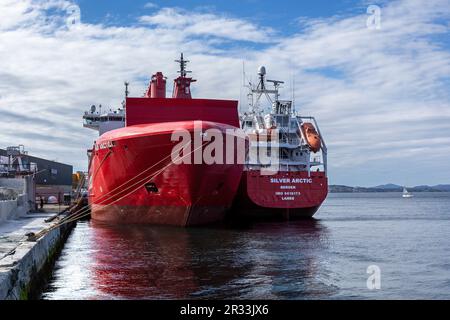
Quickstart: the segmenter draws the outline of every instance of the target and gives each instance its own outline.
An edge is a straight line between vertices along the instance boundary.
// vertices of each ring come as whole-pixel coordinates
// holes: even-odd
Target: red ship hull
[[[174,147],[178,142],[171,141],[172,132],[178,130],[188,130],[192,136],[201,133],[196,131],[194,121],[182,121],[151,124],[134,125],[109,132],[100,137],[96,144],[96,149],[92,157],[90,169],[90,201],[92,209],[91,215],[94,220],[118,224],[156,224],[180,226],[192,226],[209,224],[221,221],[231,206],[239,185],[243,169],[243,165],[229,164],[176,164],[172,162],[171,155]],[[226,136],[226,130],[234,127],[228,125],[211,122],[202,122],[202,129],[218,129]]]
[[[308,172],[280,172],[275,175],[262,175],[257,170],[244,172],[240,185],[237,197],[234,204],[235,215],[260,220],[266,220],[270,219],[281,220],[290,220],[312,218],[326,198],[328,193],[328,181],[326,175],[322,172],[312,172],[308,178]]]

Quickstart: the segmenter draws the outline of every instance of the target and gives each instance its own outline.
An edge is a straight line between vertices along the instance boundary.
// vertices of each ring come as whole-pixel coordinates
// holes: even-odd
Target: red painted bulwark
[[[200,120],[227,124],[235,127],[239,127],[239,121],[237,108],[238,106],[238,101],[202,99],[162,99],[156,98],[152,99],[146,98],[127,98],[126,103],[126,116],[127,126],[143,124],[160,123],[180,121],[191,121]]]

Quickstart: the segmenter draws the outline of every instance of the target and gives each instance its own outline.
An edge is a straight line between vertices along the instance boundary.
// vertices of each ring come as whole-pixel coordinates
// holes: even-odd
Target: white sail
[[[406,188],[405,186],[403,189],[403,198],[410,198],[414,196],[410,193],[409,192]]]

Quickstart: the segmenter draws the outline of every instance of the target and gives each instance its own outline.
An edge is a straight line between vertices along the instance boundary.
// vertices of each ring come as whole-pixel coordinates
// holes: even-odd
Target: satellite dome
[[[258,70],[258,74],[262,76],[266,75],[266,70],[265,66],[260,66]]]

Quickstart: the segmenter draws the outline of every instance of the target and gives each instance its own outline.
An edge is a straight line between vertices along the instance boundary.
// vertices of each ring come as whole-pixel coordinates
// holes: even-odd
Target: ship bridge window
[[[248,127],[251,127],[253,125],[252,121],[245,121],[245,124],[244,125]]]

